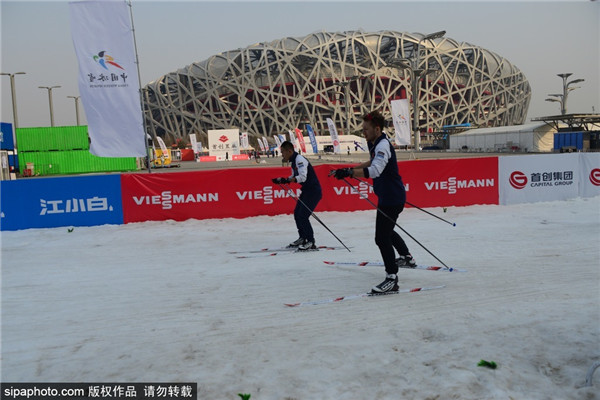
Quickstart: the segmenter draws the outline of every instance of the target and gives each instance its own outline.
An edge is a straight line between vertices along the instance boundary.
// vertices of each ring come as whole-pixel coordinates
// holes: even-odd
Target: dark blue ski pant
[[[298,232],[300,238],[306,239],[312,241],[314,244],[314,233],[309,218],[312,213],[321,199],[322,197],[322,192],[319,187],[319,190],[303,190],[301,194],[294,210],[294,217]]]

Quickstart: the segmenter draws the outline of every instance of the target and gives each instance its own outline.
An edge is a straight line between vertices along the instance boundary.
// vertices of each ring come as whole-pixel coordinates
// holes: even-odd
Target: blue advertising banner
[[[123,217],[121,191],[121,179],[120,175],[53,178],[25,179],[1,182],[0,211],[0,229],[4,231],[32,228],[44,228],[64,226],[90,226],[106,224],[123,224]]]
[[[314,131],[310,124],[306,124],[306,129],[309,135],[310,140],[313,151],[316,154],[318,154],[318,149]]]

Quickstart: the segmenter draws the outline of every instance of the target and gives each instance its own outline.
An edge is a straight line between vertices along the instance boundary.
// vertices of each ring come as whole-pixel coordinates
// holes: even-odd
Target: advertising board
[[[119,175],[103,176],[48,178],[31,179],[1,182],[0,219],[1,230],[15,230],[31,228],[44,228],[62,226],[90,226],[106,224],[123,224],[123,216],[121,202],[121,188]]]

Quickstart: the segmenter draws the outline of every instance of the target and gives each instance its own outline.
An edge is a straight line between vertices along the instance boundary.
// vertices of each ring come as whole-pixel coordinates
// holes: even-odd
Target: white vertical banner
[[[282,143],[281,140],[278,135],[274,135],[275,143],[276,141],[277,149],[279,149],[280,148]]]
[[[325,120],[327,121],[328,127],[333,145],[334,147],[334,153],[341,153],[341,149],[340,142],[338,138],[338,135],[337,130],[334,123],[332,119],[328,118]]]
[[[270,151],[269,150],[269,145],[267,140],[266,137],[263,136],[263,142],[265,149],[266,152]]]
[[[395,145],[410,145],[411,143],[410,121],[409,104],[408,99],[392,100],[391,103],[391,109],[395,134]]]
[[[291,130],[288,130],[288,132],[290,139],[289,141],[293,144],[295,152],[299,150],[299,147],[296,138],[294,134]]]
[[[103,157],[117,157],[146,156],[145,137],[140,99],[139,83],[130,13],[127,3],[123,0],[115,1],[105,1],[89,0],[69,2],[71,31],[76,55],[79,63],[79,90],[88,123],[88,133],[91,139],[90,152],[95,155]]]
[[[157,140],[161,149],[161,150],[163,153],[167,153],[168,151],[167,147],[162,138],[158,136],[157,135]]]
[[[285,134],[279,134],[279,137],[282,143],[287,140]]]
[[[198,148],[198,144],[196,136],[196,134],[189,134],[190,139],[190,143],[194,154],[201,152],[201,149]]]
[[[249,144],[248,133],[246,132],[242,132],[240,136],[240,145],[242,149],[247,149],[250,147]]]

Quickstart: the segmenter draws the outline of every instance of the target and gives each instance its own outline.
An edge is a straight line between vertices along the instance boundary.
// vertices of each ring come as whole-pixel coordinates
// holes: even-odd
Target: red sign
[[[399,163],[399,171],[407,190],[407,201],[421,207],[450,206],[464,206],[478,204],[498,204],[498,159],[494,157],[479,158],[405,161]]]
[[[176,220],[218,218],[243,218],[253,216],[292,213],[296,203],[294,196],[301,195],[300,185],[294,184],[281,186],[270,182],[273,177],[290,176],[290,167],[273,168],[249,168],[188,172],[177,172],[166,174],[123,174],[121,179],[124,223],[152,220]],[[462,206],[476,204],[498,204],[498,190],[497,179],[498,173],[497,158],[476,158],[472,159],[406,161],[398,163],[407,191],[407,200],[418,207],[451,206]],[[355,179],[339,180],[328,176],[330,170],[340,168],[346,165],[316,165],[315,170],[322,187],[323,197],[315,211],[345,211],[366,210],[375,208],[365,198],[377,205],[377,197],[373,192],[371,179],[361,183]]]

